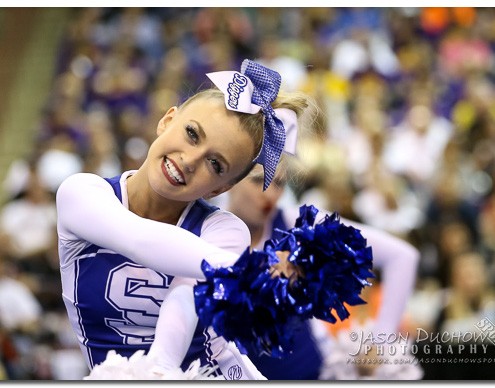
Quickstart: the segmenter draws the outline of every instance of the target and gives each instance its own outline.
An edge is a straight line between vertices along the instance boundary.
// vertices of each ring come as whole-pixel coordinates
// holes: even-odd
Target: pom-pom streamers
[[[208,365],[201,366],[199,358],[192,362],[186,371],[179,368],[175,368],[167,369],[157,364],[155,360],[146,355],[143,350],[138,350],[129,358],[121,355],[111,350],[104,361],[93,368],[88,376],[84,376],[83,380],[224,380],[223,376],[216,376],[216,367],[212,367]]]
[[[314,224],[318,210],[313,206],[302,205],[294,228],[282,232],[283,238],[266,241],[263,251],[246,249],[234,265],[227,268],[213,268],[205,260],[201,266],[206,279],[195,286],[196,311],[203,325],[211,325],[217,333],[238,346],[242,353],[246,353],[246,348],[254,346],[260,353],[265,353],[273,357],[281,357],[292,350],[292,335],[295,328],[304,320],[314,317],[333,323],[337,320],[333,312],[343,321],[350,315],[344,304],[353,305],[366,303],[358,296],[363,288],[371,285],[366,279],[374,277],[372,271],[372,251],[358,229],[341,224],[339,214],[326,215],[322,221]],[[283,274],[272,278],[272,266],[280,262],[276,251],[285,251],[289,253],[287,259],[302,275],[288,278]]]

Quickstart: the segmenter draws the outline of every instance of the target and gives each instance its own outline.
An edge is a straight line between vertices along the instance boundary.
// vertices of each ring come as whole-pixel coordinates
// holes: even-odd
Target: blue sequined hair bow
[[[267,189],[273,178],[283,150],[294,155],[297,136],[297,116],[295,112],[289,109],[281,108],[273,109],[271,104],[277,97],[281,84],[281,77],[279,73],[246,58],[241,65],[241,72],[231,71],[223,71],[206,74],[211,80],[224,94],[227,109],[253,114],[262,111],[264,116],[264,131],[262,147],[254,162],[261,164],[264,169],[264,183],[263,190]]]

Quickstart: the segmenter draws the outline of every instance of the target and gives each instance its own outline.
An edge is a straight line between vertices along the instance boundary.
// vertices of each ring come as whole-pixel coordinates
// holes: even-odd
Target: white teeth
[[[182,184],[185,183],[182,177],[172,163],[168,163],[170,162],[167,160],[165,160],[165,163],[166,169],[170,176],[176,180],[177,182]]]

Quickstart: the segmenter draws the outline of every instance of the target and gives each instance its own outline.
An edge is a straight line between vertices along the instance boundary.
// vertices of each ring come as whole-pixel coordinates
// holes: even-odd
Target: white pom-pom
[[[205,366],[200,366],[200,359],[193,361],[185,372],[180,368],[168,369],[158,365],[144,354],[144,350],[138,350],[129,358],[122,356],[112,350],[108,352],[106,359],[102,363],[95,366],[91,371],[89,375],[82,378],[85,380],[224,380],[223,376],[213,376],[217,367]]]

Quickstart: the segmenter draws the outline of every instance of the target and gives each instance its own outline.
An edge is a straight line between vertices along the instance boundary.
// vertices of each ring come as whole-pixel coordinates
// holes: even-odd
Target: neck
[[[128,196],[129,210],[141,217],[161,222],[172,224],[177,224],[182,213],[187,206],[189,202],[181,202],[169,200],[158,195],[154,191],[149,185],[146,179],[144,182],[139,171],[127,179],[127,192]]]

